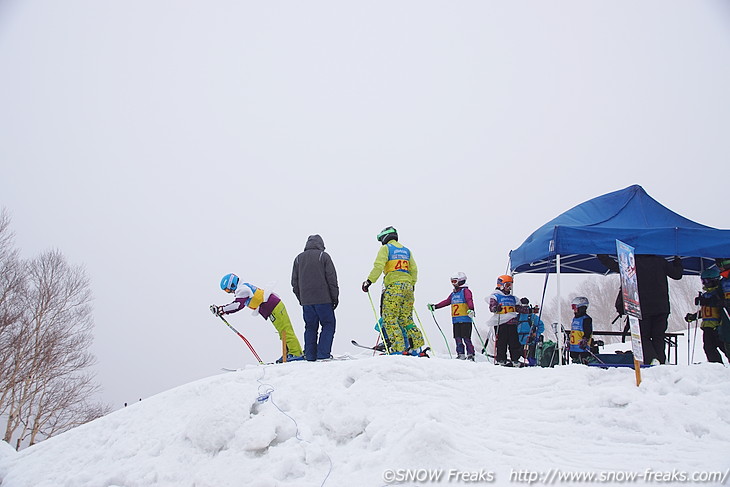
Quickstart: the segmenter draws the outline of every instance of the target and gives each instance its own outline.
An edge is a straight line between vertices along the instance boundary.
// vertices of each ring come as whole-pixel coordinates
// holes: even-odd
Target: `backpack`
[[[544,341],[538,343],[536,346],[536,358],[537,364],[541,367],[553,367],[558,363],[559,359],[555,341]]]

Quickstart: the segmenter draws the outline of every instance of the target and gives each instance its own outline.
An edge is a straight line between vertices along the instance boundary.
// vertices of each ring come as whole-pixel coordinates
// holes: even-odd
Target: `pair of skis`
[[[380,347],[374,346],[368,346],[360,344],[355,340],[351,340],[351,344],[357,347],[365,349],[379,352],[384,353],[382,349]],[[427,347],[421,351],[422,356],[429,358],[431,358],[425,353],[431,350],[430,347]]]

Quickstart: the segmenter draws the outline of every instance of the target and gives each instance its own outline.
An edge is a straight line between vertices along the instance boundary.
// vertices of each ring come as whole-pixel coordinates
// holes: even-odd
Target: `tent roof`
[[[555,256],[561,255],[561,273],[609,273],[596,258],[596,254],[616,254],[616,238],[634,247],[637,254],[652,254],[664,256],[681,255],[686,274],[696,274],[713,264],[715,257],[730,257],[730,230],[720,230],[694,222],[666,208],[647,194],[641,186],[634,185],[624,189],[599,196],[580,204],[561,214],[536,230],[517,249],[510,251],[510,266],[513,273],[532,272],[555,272]]]

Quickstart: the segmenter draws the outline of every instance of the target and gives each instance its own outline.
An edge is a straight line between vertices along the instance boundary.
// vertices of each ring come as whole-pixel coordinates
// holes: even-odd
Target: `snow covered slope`
[[[536,475],[554,476],[570,474],[641,475],[669,472],[709,476],[713,471],[727,475],[730,459],[727,453],[730,436],[730,369],[713,364],[662,366],[643,370],[644,383],[636,388],[633,369],[603,369],[573,365],[550,369],[536,368],[520,369],[437,358],[371,356],[366,352],[357,360],[250,367],[212,377],[169,390],[18,453],[0,444],[0,483],[2,487],[149,486],[380,486],[412,476],[441,475],[441,483],[452,485],[513,485]],[[436,483],[410,480],[399,485],[423,485]],[[721,478],[702,485],[720,485]]]

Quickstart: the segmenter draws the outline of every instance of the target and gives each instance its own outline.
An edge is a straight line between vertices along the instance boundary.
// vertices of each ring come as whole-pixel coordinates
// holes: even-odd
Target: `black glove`
[[[211,305],[210,308],[211,312],[215,315],[217,316],[221,316],[224,314],[223,311],[223,306],[221,306]]]
[[[701,291],[695,299],[694,302],[695,305],[700,305],[702,300],[702,295]]]
[[[338,305],[338,301],[336,300],[332,303],[332,307],[334,311],[336,309]]]
[[[697,318],[697,313],[687,313],[684,318],[687,323],[692,322],[696,320]]]
[[[579,343],[579,347],[582,349],[583,349],[587,350],[589,345],[589,339],[587,338],[582,338]]]
[[[368,279],[369,280],[365,280],[362,284],[362,291],[364,292],[368,292],[368,290],[372,282]]]

